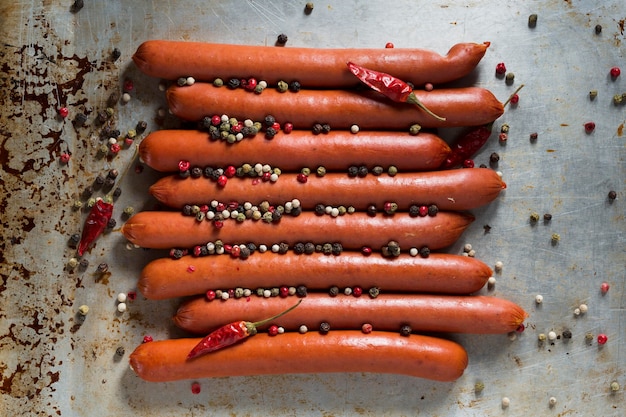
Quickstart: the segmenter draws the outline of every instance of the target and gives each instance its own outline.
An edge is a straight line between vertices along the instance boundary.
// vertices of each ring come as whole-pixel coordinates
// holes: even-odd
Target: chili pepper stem
[[[254,322],[245,322],[246,328],[250,336],[254,335],[258,332],[257,328],[288,313],[294,309],[299,306],[302,301],[302,298],[296,304],[284,311],[278,314],[260,321]]]
[[[503,104],[503,107],[505,107],[511,100],[524,86],[524,84],[522,84],[513,92]]]
[[[445,118],[437,115],[427,108],[417,97],[414,93],[415,92],[411,92],[407,98],[406,102],[411,104],[415,104],[416,105],[423,110],[428,114],[433,117],[437,119],[437,120],[444,121],[447,119]]]

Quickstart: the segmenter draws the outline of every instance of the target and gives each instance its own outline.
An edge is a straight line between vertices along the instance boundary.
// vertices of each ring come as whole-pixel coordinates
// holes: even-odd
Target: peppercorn
[[[288,36],[286,34],[282,33],[278,35],[277,40],[277,44],[282,45],[286,44],[288,40]]]
[[[87,121],[87,116],[83,113],[77,113],[75,117],[73,122],[75,126],[80,127],[84,125]]]
[[[309,14],[313,11],[314,7],[314,3],[312,2],[307,2],[305,6],[305,13],[307,14]]]
[[[80,242],[81,236],[79,233],[75,233],[70,236],[70,245],[76,245]]]
[[[536,27],[537,22],[537,18],[538,18],[537,14],[530,14],[528,20],[528,25],[531,29],[532,28]]]
[[[300,286],[296,287],[296,294],[300,297],[306,297],[307,295],[307,287],[303,285],[298,285]]]
[[[322,252],[326,255],[330,255],[332,252],[332,244],[328,243],[324,243],[322,247]]]
[[[117,223],[115,219],[113,218],[112,218],[108,220],[106,228],[111,229],[115,228],[115,227]]]
[[[610,190],[607,196],[610,201],[614,201],[617,197],[617,195],[616,191],[612,190]]]
[[[340,255],[343,250],[343,248],[341,244],[337,242],[332,244],[332,254],[336,256]]]
[[[315,245],[312,243],[310,242],[306,242],[304,246],[304,253],[308,255],[313,254],[315,251]]]
[[[421,130],[421,126],[418,124],[414,124],[410,126],[409,131],[410,135],[418,135]]]
[[[419,216],[419,206],[417,205],[411,205],[409,208],[409,214],[411,217],[415,217]]]
[[[430,254],[430,250],[427,246],[423,246],[419,251],[420,256],[423,258],[428,258]]]
[[[97,272],[100,273],[104,273],[108,271],[108,264],[104,263],[100,263],[97,268]]]
[[[377,287],[371,287],[368,292],[371,298],[377,298],[380,293],[380,289]]]
[[[476,393],[480,393],[484,390],[485,386],[483,382],[476,382],[474,388],[474,389]]]
[[[594,100],[597,96],[598,95],[598,91],[596,90],[591,90],[589,93],[589,98],[590,100]]]
[[[230,78],[228,82],[228,87],[231,89],[236,89],[240,87],[240,80],[236,78]]]
[[[336,296],[339,294],[339,288],[336,286],[332,286],[329,290],[329,294],[331,297],[335,297]]]
[[[530,215],[530,219],[531,223],[536,223],[539,219],[539,214],[535,212],[532,212]]]
[[[602,26],[599,24],[597,24],[594,29],[595,30],[595,34],[599,35],[602,31]]]
[[[348,176],[350,177],[354,177],[358,176],[359,170],[360,169],[356,166],[350,166],[348,169]]]
[[[84,190],[82,194],[84,198],[88,198],[92,196],[94,192],[94,188],[91,186],[87,186]]]
[[[358,172],[357,176],[362,178],[367,176],[368,172],[368,168],[365,166],[361,166],[359,167],[358,168]]]
[[[572,337],[572,332],[569,330],[564,330],[562,334],[564,340],[565,339],[571,339]]]
[[[324,215],[325,213],[325,206],[322,204],[317,204],[314,209],[315,213],[318,215]]]
[[[398,171],[397,167],[393,166],[390,166],[388,169],[388,175],[393,177],[394,176],[398,173]]]
[[[317,135],[321,133],[322,133],[323,129],[322,125],[318,123],[317,123],[313,125],[312,132],[313,134]]]
[[[433,204],[429,206],[428,207],[428,215],[432,217],[436,216],[439,210],[437,205]]]
[[[508,133],[510,128],[508,124],[507,125],[506,123],[501,126],[501,132],[504,133]]]
[[[277,131],[272,127],[268,127],[266,130],[265,135],[266,139],[272,139],[277,133]]]
[[[552,217],[553,216],[549,213],[545,213],[543,217],[544,221],[544,222],[548,222],[551,221]]]
[[[316,170],[316,172],[317,176],[321,177],[325,176],[326,172],[326,171],[325,167],[321,166],[319,166]]]
[[[613,96],[613,101],[616,106],[621,104],[624,100],[625,95],[626,97],[626,92],[625,94],[617,94]]]
[[[187,84],[187,80],[186,77],[181,77],[177,79],[177,85],[183,87],[181,86],[185,86]]]
[[[506,74],[505,79],[506,83],[508,84],[512,84],[514,80],[514,73],[510,72]]]
[[[370,216],[375,216],[377,212],[376,206],[374,205],[369,205],[367,208],[367,214]]]
[[[327,322],[322,322],[320,325],[320,332],[324,334],[328,333],[330,330],[330,324]]]
[[[534,132],[530,134],[530,138],[529,136],[531,142],[532,142],[536,141],[538,137],[538,133]]]
[[[297,81],[292,81],[289,85],[289,90],[293,92],[296,92],[300,91],[301,88],[301,84]]]
[[[279,249],[278,253],[283,254],[287,253],[289,249],[289,245],[286,243],[283,242],[279,244]]]
[[[89,260],[85,258],[84,258],[80,260],[79,264],[79,268],[83,270],[87,269],[87,268],[89,265]]]
[[[412,329],[409,325],[402,325],[400,329],[400,333],[401,335],[407,337],[411,335]]]
[[[280,80],[277,84],[277,90],[282,93],[283,93],[289,90],[289,86],[287,82]]]
[[[551,236],[551,240],[554,245],[560,241],[560,235],[557,233],[553,233]]]
[[[391,256],[396,257],[400,255],[401,251],[399,244],[395,241],[390,241],[389,243],[388,241],[387,247]]]
[[[322,133],[327,134],[331,131],[331,126],[328,124],[322,124]]]
[[[294,245],[294,253],[299,254],[297,255],[303,254],[305,250],[305,246],[304,243],[299,242]]]
[[[381,166],[375,166],[372,170],[372,174],[376,176],[382,175],[383,171],[384,173],[384,168]]]

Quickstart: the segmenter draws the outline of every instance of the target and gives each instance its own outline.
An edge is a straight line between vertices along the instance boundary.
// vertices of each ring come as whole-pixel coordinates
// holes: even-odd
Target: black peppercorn
[[[419,206],[415,205],[411,205],[409,208],[409,215],[412,217],[418,217],[419,215]]]
[[[227,84],[230,89],[236,89],[240,87],[240,80],[236,78],[231,78],[230,80],[229,78],[228,84]]]
[[[569,330],[564,330],[562,334],[564,340],[565,339],[571,339],[572,337],[572,332]]]
[[[608,199],[612,201],[616,199],[617,198],[617,194],[616,191],[611,190],[608,194]]]
[[[76,13],[81,10],[84,6],[84,1],[82,0],[75,0],[72,6],[71,7],[71,12]]]
[[[108,113],[104,110],[100,110],[97,114],[97,120],[100,124],[104,124],[108,119],[109,117]],[[114,136],[110,136],[108,137],[112,137]]]
[[[191,170],[191,176],[194,178],[200,178],[203,174],[203,169],[199,167],[193,167]]]
[[[438,212],[438,206],[433,204],[429,206],[428,207],[428,215],[432,217],[436,216]]]
[[[212,167],[205,167],[203,171],[204,176],[207,178],[211,178],[214,170],[213,169]]]
[[[257,248],[256,244],[252,243],[248,243],[246,246],[250,252],[250,253],[254,253],[257,249]]]
[[[351,177],[355,177],[357,176],[359,172],[359,168],[356,166],[350,166],[348,169],[348,176]]]
[[[184,251],[180,249],[175,249],[171,251],[171,257],[175,259],[180,259],[184,255]]]
[[[186,178],[190,177],[191,173],[190,170],[186,170],[184,171],[179,171],[178,175],[179,175],[180,178]]]
[[[101,186],[103,185],[105,181],[105,177],[101,174],[100,174],[95,178],[94,183],[94,185],[97,186]]]
[[[300,207],[296,207],[298,208],[292,208],[291,213],[290,211],[291,216],[295,217],[299,216],[302,212],[302,208]]]
[[[490,156],[489,160],[492,165],[494,165],[498,163],[500,159],[499,153],[493,152]]]
[[[329,290],[329,294],[331,297],[335,297],[336,296],[339,294],[339,288],[336,286],[332,286]]]
[[[328,333],[330,330],[330,324],[327,322],[322,322],[320,325],[320,332],[326,334],[324,333]]]
[[[319,215],[324,215],[325,213],[325,206],[322,204],[317,204],[314,209],[316,214]]]
[[[125,349],[121,346],[116,349],[116,355],[122,357],[120,356],[124,356],[125,352]]]
[[[322,125],[318,123],[313,125],[312,132],[313,134],[317,135],[321,133],[322,133],[323,129]]]
[[[92,196],[94,192],[94,190],[92,186],[88,186],[84,189],[83,194],[83,196],[86,198],[88,198]]]
[[[401,335],[407,337],[411,335],[412,329],[409,325],[402,325],[400,329],[400,333]]]
[[[305,250],[305,246],[304,243],[299,242],[294,245],[294,253],[299,254],[297,255],[303,254]]]
[[[135,129],[137,134],[140,134],[144,132],[147,128],[147,122],[143,121],[139,121],[136,126]]]
[[[277,133],[277,132],[273,127],[269,127],[266,129],[265,136],[268,139],[272,139]]]
[[[282,33],[278,35],[277,40],[277,44],[282,45],[286,44],[288,40],[288,36],[285,34]]]
[[[545,222],[549,222],[552,218],[552,215],[549,213],[545,213],[543,217],[543,218]]]
[[[84,270],[85,269],[87,269],[89,265],[89,260],[85,258],[82,258],[79,263],[79,267]]]
[[[250,250],[247,246],[244,246],[240,248],[240,252],[239,257],[241,259],[246,259],[251,255],[251,251]]]
[[[328,124],[323,124],[322,127],[322,132],[325,134],[329,133],[331,130],[331,126]]]
[[[111,57],[114,62],[121,57],[121,52],[118,48],[114,48],[111,54]]]
[[[107,228],[109,229],[114,229],[117,223],[115,219],[114,218],[110,218],[107,223]]]
[[[292,81],[289,85],[289,90],[293,92],[296,92],[300,91],[301,88],[301,84],[297,81]]]
[[[213,170],[213,172],[211,174],[211,179],[217,181],[221,175],[219,171],[217,170]]]
[[[531,29],[532,28],[536,27],[538,17],[537,14],[530,14],[528,20],[528,25]]]
[[[186,216],[189,216],[193,214],[192,211],[192,206],[188,204],[184,205],[182,210],[182,214]]]
[[[534,132],[532,133],[531,133],[529,138],[531,139],[529,140],[533,142],[536,141],[538,137],[538,133]]]
[[[332,244],[328,243],[325,243],[322,247],[322,251],[325,255],[329,255],[332,254]]]
[[[288,244],[283,242],[279,244],[279,252],[280,254],[284,254],[288,252],[289,248]],[[276,211],[273,213],[277,213]]]
[[[276,121],[275,117],[271,115],[267,115],[264,119],[264,122],[266,126],[271,127]]]
[[[487,168],[487,165],[483,163],[479,165],[479,168]]]
[[[116,169],[113,169],[109,171],[107,176],[110,178],[115,179],[118,177],[119,173]]]
[[[429,248],[425,246],[426,247],[422,247],[419,251],[421,257],[424,258],[428,258],[430,254],[430,250]]]
[[[369,205],[367,208],[367,214],[370,216],[375,216],[377,211],[376,206],[374,205]]]
[[[600,34],[602,31],[602,26],[599,24],[598,23],[595,27],[595,32],[596,34]]]
[[[112,107],[116,105],[120,99],[120,97],[119,92],[115,91],[109,95],[109,96],[107,100],[107,105],[110,107]]]
[[[79,243],[81,239],[81,235],[78,233],[74,233],[76,234],[72,234],[70,238],[70,243],[74,244],[75,245]]]
[[[309,255],[314,253],[315,251],[315,246],[313,243],[309,242],[307,242],[304,246],[304,253]]]
[[[300,297],[306,297],[307,295],[307,287],[303,285],[299,285],[296,289],[296,294]]]
[[[368,168],[365,166],[362,166],[358,167],[358,174],[357,174],[359,177],[363,177],[367,176],[368,172]]]
[[[118,187],[116,188],[115,188],[112,194],[112,195],[114,198],[118,198],[122,193],[122,189]]]
[[[74,121],[74,125],[78,127],[83,126],[87,121],[87,116],[83,113],[79,113],[75,116]]]
[[[97,268],[97,272],[100,273],[104,273],[108,271],[108,264],[104,263],[100,263]]]
[[[332,254],[336,256],[340,255],[343,250],[343,248],[341,244],[339,243],[333,243],[332,246]]]
[[[200,256],[208,256],[209,252],[207,247],[205,246],[207,245],[202,245],[204,246],[200,246]]]

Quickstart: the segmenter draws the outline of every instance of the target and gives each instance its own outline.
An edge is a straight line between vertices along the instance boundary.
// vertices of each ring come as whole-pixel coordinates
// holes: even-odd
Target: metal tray
[[[626,92],[625,75],[611,81],[609,68],[625,64],[624,8],[621,1],[480,1],[389,2],[329,1],[317,3],[312,13],[304,14],[304,1],[204,1],[86,2],[83,9],[72,13],[71,2],[45,1],[1,2],[0,15],[2,79],[0,133],[2,239],[0,243],[0,369],[2,373],[0,411],[1,415],[153,415],[157,416],[336,415],[409,415],[524,416],[533,415],[624,416],[626,310],[625,305],[624,139],[625,107],[613,105],[612,95]],[[506,336],[452,336],[467,348],[471,362],[464,376],[450,384],[389,375],[349,374],[202,379],[202,393],[193,396],[189,381],[159,384],[142,382],[127,366],[127,356],[147,333],[156,339],[181,336],[169,320],[179,301],[134,300],[125,314],[116,313],[116,293],[132,291],[142,266],[164,253],[131,248],[117,231],[103,236],[87,257],[91,266],[70,272],[65,266],[74,253],[68,246],[70,235],[80,231],[86,212],[71,206],[98,173],[127,165],[132,153],[124,150],[112,161],[95,157],[100,141],[93,121],[111,93],[120,90],[124,78],[136,83],[131,102],[116,106],[115,123],[120,130],[132,129],[139,120],[148,121],[148,132],[159,128],[155,115],[166,106],[156,80],[140,75],[129,59],[141,41],[160,38],[260,45],[273,44],[279,32],[289,35],[288,47],[384,47],[385,42],[446,52],[454,43],[491,41],[490,49],[469,82],[488,88],[504,100],[520,83],[525,83],[518,106],[508,109],[495,126],[510,124],[509,141],[502,147],[494,137],[475,159],[480,165],[496,150],[501,156],[499,166],[509,187],[495,203],[474,212],[478,220],[449,252],[460,253],[467,242],[487,264],[505,263],[494,289],[480,291],[516,301],[530,313],[526,331],[513,338]],[[147,195],[147,186],[159,176],[148,168],[137,174],[133,168],[123,181],[114,217],[120,225],[122,208],[149,209],[156,204]],[[516,77],[512,86],[493,76],[497,62],[505,62]],[[539,346],[538,334],[553,331],[560,335],[567,328],[574,336]],[[530,212],[553,214],[550,223],[529,224]],[[609,335],[604,347],[584,339],[588,333]],[[74,127],[70,119],[80,111],[88,115],[86,126]],[[111,274],[97,280],[94,268],[105,261]],[[56,117],[59,106],[68,106],[72,115],[66,120]],[[576,317],[572,311],[583,302],[590,307],[586,314]],[[84,321],[76,312],[83,303],[92,309]],[[68,151],[73,155],[68,165],[59,164],[59,154]],[[594,133],[586,134],[582,125],[590,120],[597,124]],[[535,29],[527,26],[530,13],[539,15]],[[605,296],[599,292],[603,280],[612,286]],[[618,192],[612,204],[606,197],[610,189]],[[481,394],[474,392],[475,382],[485,383]],[[122,359],[114,353],[121,345],[127,352]],[[167,115],[163,126],[174,126],[177,122]],[[535,294],[543,294],[544,304],[535,305]],[[122,53],[117,61],[110,58],[115,47]],[[550,243],[553,232],[561,235],[558,244]],[[508,409],[501,406],[503,396],[511,399]],[[610,391],[613,380],[622,386],[617,392]],[[598,90],[597,99],[590,101],[588,91]],[[538,132],[537,142],[528,141],[531,132]],[[593,29],[598,23],[604,28],[599,35]]]

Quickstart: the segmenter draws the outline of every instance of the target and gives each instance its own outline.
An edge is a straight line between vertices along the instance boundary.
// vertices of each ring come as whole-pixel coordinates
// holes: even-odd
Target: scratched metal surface
[[[616,64],[626,71],[624,23],[626,12],[621,1],[435,1],[429,2],[319,1],[310,16],[303,13],[305,1],[86,1],[84,9],[71,14],[71,1],[15,1],[0,2],[2,86],[0,94],[1,210],[0,269],[0,415],[234,416],[263,415],[351,416],[408,415],[526,416],[530,415],[623,416],[626,380],[625,211],[624,126],[626,107],[612,105],[612,95],[626,91],[625,75],[612,82],[607,71]],[[169,322],[178,300],[152,302],[138,298],[123,315],[116,313],[115,294],[133,290],[142,265],[163,253],[127,249],[125,240],[115,231],[104,236],[87,256],[90,267],[69,272],[64,266],[74,253],[68,246],[69,235],[78,232],[87,212],[72,209],[72,204],[97,175],[113,167],[122,170],[132,154],[127,149],[112,161],[96,157],[99,141],[94,117],[126,76],[136,81],[132,101],[116,107],[113,123],[123,131],[146,119],[149,131],[159,128],[154,115],[165,103],[155,80],[140,76],[129,60],[138,43],[151,38],[179,39],[248,44],[272,44],[281,31],[289,35],[288,46],[333,47],[382,47],[390,40],[398,47],[419,46],[445,53],[454,42],[490,40],[492,44],[471,80],[504,98],[520,83],[525,84],[518,107],[508,109],[499,122],[511,125],[509,142],[501,147],[494,138],[475,160],[485,164],[490,153],[497,150],[508,189],[491,206],[475,211],[477,220],[450,252],[461,252],[463,243],[472,242],[479,258],[492,265],[500,259],[505,265],[493,291],[480,291],[513,300],[529,311],[528,329],[511,341],[507,335],[456,337],[469,351],[470,366],[456,383],[437,383],[407,377],[353,374],[202,379],[202,394],[192,396],[189,381],[154,385],[137,379],[127,365],[127,356],[147,333],[156,339],[180,336]],[[123,207],[152,208],[145,186],[158,177],[147,168],[139,175],[132,170],[122,183],[123,193],[116,203],[114,218],[121,224]],[[539,347],[536,335],[553,330],[559,335],[568,328],[573,339]],[[517,75],[512,87],[492,75],[496,63],[502,61]],[[587,332],[608,334],[609,342],[603,347],[584,341]],[[531,212],[553,214],[551,223],[530,225],[528,219]],[[96,280],[95,265],[108,262],[111,274]],[[86,126],[74,127],[70,119],[80,111],[88,115]],[[72,115],[64,121],[55,116],[59,105],[68,105]],[[92,309],[83,323],[75,313],[83,303]],[[576,319],[573,308],[587,302],[590,312]],[[68,151],[73,155],[68,166],[59,164],[59,154]],[[595,132],[585,135],[582,125],[589,120],[597,124]],[[527,28],[528,14],[538,13],[537,28]],[[606,195],[611,188],[619,193],[616,202],[608,203]],[[599,290],[602,280],[612,285],[605,297]],[[114,355],[119,345],[128,352],[121,360]],[[477,380],[486,386],[480,395],[473,391]],[[621,390],[611,394],[610,382],[619,381]],[[591,88],[599,91],[593,103],[586,96]],[[502,410],[501,397],[510,397],[510,408]],[[551,245],[551,233],[560,233],[560,243]],[[118,61],[110,59],[114,47],[122,52]],[[544,295],[540,308],[534,302],[535,293]],[[596,23],[604,26],[601,35],[593,34]],[[531,132],[539,132],[536,144],[528,140]],[[553,408],[547,404],[551,395],[559,400]]]

